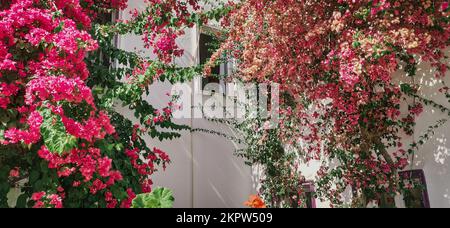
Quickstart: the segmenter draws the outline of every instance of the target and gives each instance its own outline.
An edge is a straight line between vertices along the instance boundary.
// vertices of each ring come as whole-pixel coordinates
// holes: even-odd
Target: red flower
[[[447,10],[449,6],[449,2],[443,2],[441,6],[441,10],[444,11],[446,11]]]
[[[93,183],[91,187],[90,188],[90,193],[94,195],[99,191],[104,189],[108,186],[101,181],[102,180],[96,179]]]
[[[10,170],[9,176],[13,178],[15,178],[19,177],[20,173],[20,172],[18,167],[15,168]]]
[[[42,208],[46,205],[41,201],[38,201],[38,203],[37,201],[33,207],[34,208]]]
[[[63,206],[61,197],[56,194],[53,194],[48,197],[50,200],[49,204],[53,205],[56,208],[62,208]]]
[[[129,208],[131,206],[132,202],[132,201],[136,196],[136,195],[131,188],[128,188],[127,190],[128,198],[122,201],[121,206],[119,207],[124,208]]]
[[[42,192],[33,193],[32,197],[31,198],[32,200],[37,201],[41,200],[46,194],[46,193],[42,191]]]
[[[414,106],[410,108],[410,112],[415,115],[418,116],[423,112],[423,105],[420,103],[419,103]]]

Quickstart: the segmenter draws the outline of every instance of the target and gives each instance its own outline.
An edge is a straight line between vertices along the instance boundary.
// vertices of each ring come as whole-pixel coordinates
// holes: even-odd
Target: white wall
[[[424,170],[430,204],[431,208],[440,207],[450,208],[450,171],[449,167],[450,163],[450,141],[450,121],[439,128],[435,130],[435,134],[423,145],[419,149],[411,160],[412,164],[407,169],[420,169]],[[444,86],[442,82],[449,86],[450,83],[450,73],[447,73],[446,77],[442,78],[436,78],[434,70],[427,64],[420,64],[418,68],[417,74],[414,80],[406,76],[404,72],[400,71],[393,77],[400,82],[408,82],[413,84],[420,85],[419,90],[419,95],[424,98],[431,100],[448,108],[450,108],[449,100],[445,98],[445,95],[438,91]],[[406,148],[413,142],[418,142],[420,137],[424,135],[430,127],[436,124],[438,120],[445,119],[450,120],[450,116],[431,106],[424,105],[424,111],[420,116],[416,118],[416,124],[413,137],[404,137],[403,144]],[[403,103],[402,111],[404,114],[407,109],[408,104],[413,104],[414,100],[410,98]]]
[[[427,184],[431,207],[450,207],[450,122],[447,123],[435,131],[435,135],[423,146],[420,149],[416,156],[414,165],[416,169],[424,169]],[[438,91],[443,86],[439,79],[436,79],[428,66],[423,66],[418,73],[420,76],[419,82],[421,86],[419,91],[421,96],[431,100],[448,108],[450,108],[449,102],[442,93]],[[416,119],[417,125],[415,129],[415,137],[416,141],[428,129],[430,125],[434,125],[439,119],[450,119],[450,116],[432,107],[425,106],[424,113]],[[447,74],[443,81],[450,86],[450,74]]]

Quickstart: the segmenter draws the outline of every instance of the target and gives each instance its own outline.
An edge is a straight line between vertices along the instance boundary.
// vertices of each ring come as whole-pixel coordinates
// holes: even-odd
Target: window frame
[[[202,74],[201,76],[194,78],[194,83],[195,93],[206,96],[212,96],[215,94],[222,94],[223,96],[227,96],[228,92],[231,88],[228,88],[226,81],[221,78],[217,84],[219,84],[219,91],[204,90],[203,83],[204,78]],[[201,52],[200,47],[201,35],[213,36],[221,33],[221,29],[208,25],[202,25],[197,30],[197,39],[196,45],[198,46],[197,55],[197,64],[201,64],[200,54]],[[233,65],[234,67],[233,61],[228,61],[230,62],[220,64],[220,70],[219,75],[225,75],[225,74],[229,76],[233,70]]]
[[[421,185],[423,185],[422,195],[422,199],[424,207],[425,208],[431,208],[430,203],[429,197],[427,184],[425,175],[424,170],[420,169],[415,169],[417,170],[412,170],[400,171],[399,174],[400,178],[404,179],[404,176],[408,176],[409,179],[418,179],[421,183]],[[406,206],[406,201],[405,203],[405,208]],[[403,201],[405,201],[404,198]]]
[[[309,208],[313,209],[317,208],[316,199],[314,196],[315,192],[315,186],[313,181],[307,181],[303,183],[302,182],[302,186],[305,192],[306,193],[310,193],[311,195],[310,199],[311,203],[311,207]]]

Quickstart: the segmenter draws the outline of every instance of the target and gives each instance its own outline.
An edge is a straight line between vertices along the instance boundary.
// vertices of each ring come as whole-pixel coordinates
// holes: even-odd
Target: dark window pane
[[[425,177],[423,170],[412,170],[410,171],[404,171],[399,173],[400,177],[403,179],[406,184],[411,184],[412,188],[404,193],[404,199],[406,208],[430,208],[429,199],[426,182]]]
[[[315,192],[314,187],[314,183],[312,182],[307,182],[303,184],[303,188],[305,193],[306,201],[306,207],[309,208],[316,208],[316,206],[314,194]]]
[[[204,64],[207,63],[215,51],[211,44],[215,41],[214,40],[212,36],[205,34],[200,34],[199,48],[199,52],[200,64]],[[210,83],[219,83],[220,81],[217,77],[213,77],[220,75],[220,65],[213,67],[211,72],[212,76],[205,78],[202,79],[202,88],[205,88],[206,85]]]

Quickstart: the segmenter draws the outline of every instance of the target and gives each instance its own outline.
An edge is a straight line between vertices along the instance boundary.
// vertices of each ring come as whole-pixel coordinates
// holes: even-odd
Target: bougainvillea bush
[[[144,133],[161,140],[180,136],[178,131],[188,129],[172,122],[171,117],[174,106],[171,102],[165,108],[158,110],[141,98],[148,93],[147,86],[159,80],[181,81],[188,76],[185,69],[178,68],[171,64],[171,59],[181,55],[182,51],[174,43],[174,39],[180,34],[183,27],[192,26],[186,6],[190,4],[196,8],[196,1],[146,1],[147,7],[144,12],[136,12],[131,21],[113,21],[112,15],[127,7],[127,0],[0,0],[0,9],[0,207],[8,207],[8,192],[13,188],[19,188],[21,192],[15,205],[19,207],[130,207],[136,195],[152,192],[151,175],[160,168],[165,168],[170,161],[166,153],[145,143],[142,137]],[[116,35],[128,33],[142,35],[144,40],[158,55],[158,59],[150,60],[133,53],[121,50],[113,45]],[[139,121],[137,125],[114,110],[117,103],[129,108]],[[166,96],[163,94],[151,94],[155,96]]]
[[[175,106],[172,102],[159,111],[143,99],[144,95],[165,96],[148,92],[148,86],[157,81],[177,82],[191,79],[202,67],[179,68],[172,63],[184,53],[176,41],[186,28],[204,24],[209,18],[221,19],[225,40],[204,70],[207,75],[211,66],[230,57],[237,65],[234,77],[243,81],[260,83],[275,82],[281,85],[281,121],[277,130],[263,128],[265,120],[247,124],[259,130],[242,139],[250,146],[239,154],[253,164],[264,165],[268,174],[261,189],[262,197],[254,196],[249,204],[255,207],[304,206],[301,186],[303,179],[297,169],[299,157],[304,161],[319,160],[324,161],[317,180],[317,197],[329,200],[334,207],[342,204],[341,194],[346,189],[352,189],[355,206],[365,206],[373,200],[388,204],[386,199],[408,190],[412,185],[400,180],[398,171],[406,168],[417,149],[445,119],[430,126],[431,130],[410,145],[402,145],[402,134],[411,135],[414,131],[415,117],[422,112],[424,105],[430,105],[450,115],[450,110],[418,95],[418,85],[407,82],[395,83],[391,75],[401,69],[413,82],[418,63],[430,63],[439,79],[445,76],[447,69],[445,50],[448,46],[450,34],[448,0],[428,0],[251,0],[233,1],[204,12],[198,0],[146,0],[146,9],[134,12],[130,21],[113,21],[115,13],[126,8],[128,0],[0,0],[0,207],[8,207],[8,192],[13,188],[19,188],[21,192],[14,204],[18,207],[125,207],[144,205],[170,206],[173,200],[166,189],[152,194],[151,174],[171,162],[166,153],[145,143],[142,137],[146,134],[161,140],[179,137],[178,130],[189,130],[170,121]],[[141,35],[147,47],[152,49],[157,58],[150,59],[116,48],[114,43],[116,36],[130,33]],[[139,122],[135,123],[115,111],[118,104],[128,107]],[[409,108],[406,117],[401,116],[400,105],[405,97],[412,97],[415,101]],[[448,87],[443,84],[440,91],[450,97]]]
[[[347,188],[353,192],[354,206],[364,207],[373,200],[384,206],[392,206],[388,199],[411,188],[411,184],[399,180],[398,171],[405,169],[419,146],[432,135],[433,130],[445,123],[445,119],[431,125],[428,132],[410,145],[402,145],[402,135],[411,135],[414,131],[415,119],[422,111],[424,105],[431,105],[438,110],[450,115],[450,110],[441,105],[420,97],[417,93],[419,80],[414,80],[418,63],[429,63],[435,70],[435,77],[442,80],[448,69],[445,50],[448,46],[450,34],[448,1],[373,0],[245,0],[231,5],[233,9],[222,21],[228,37],[210,61],[211,67],[224,56],[229,56],[237,62],[235,77],[248,82],[275,82],[281,84],[282,107],[280,113],[282,117],[277,135],[284,148],[303,148],[296,151],[303,161],[324,161],[317,178],[317,197],[331,201],[332,206],[342,205],[342,194]],[[409,107],[407,115],[401,116],[400,106],[406,97],[414,97],[415,103]],[[393,74],[402,69],[407,77],[400,84],[393,81]],[[264,134],[251,134],[256,137],[263,135],[260,142],[276,146],[268,136],[272,133],[268,131]],[[448,87],[443,83],[440,91],[448,95]]]

